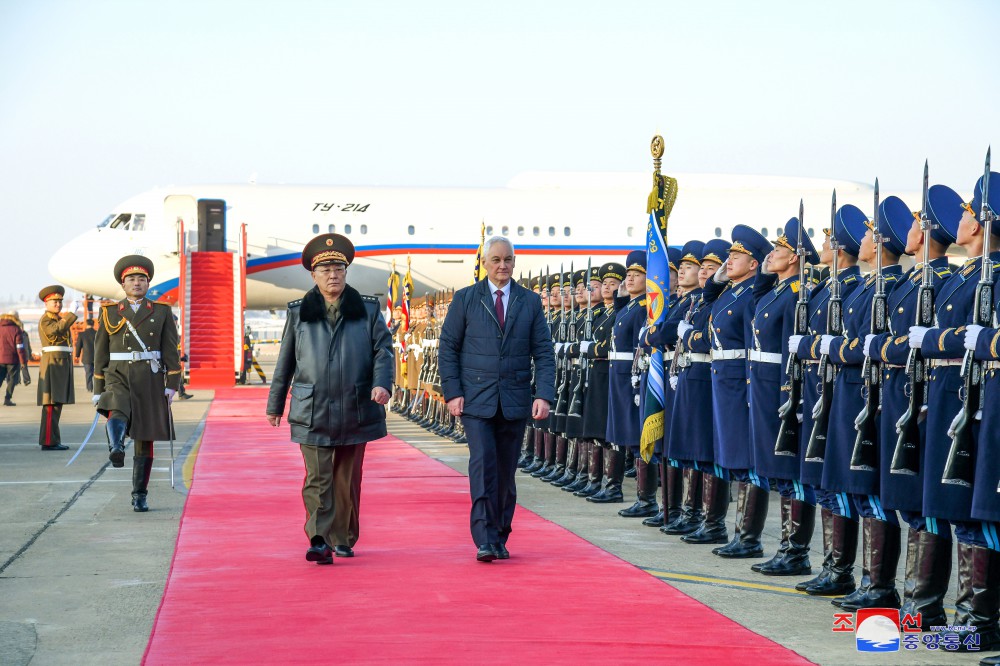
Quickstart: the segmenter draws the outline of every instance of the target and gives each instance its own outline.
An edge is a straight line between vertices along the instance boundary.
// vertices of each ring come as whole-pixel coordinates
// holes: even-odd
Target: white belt
[[[580,359],[578,358],[573,358],[572,361],[571,365],[575,367],[579,366],[580,364]]]
[[[727,360],[742,359],[746,357],[746,351],[743,349],[738,349],[720,350],[712,349],[712,360]]]
[[[929,359],[928,363],[930,367],[938,367],[961,366],[963,362],[963,359]]]
[[[69,346],[42,346],[42,352],[62,352],[71,353],[73,352],[73,348]]]
[[[663,353],[663,357],[664,361],[670,361],[674,358],[675,352],[673,351],[664,351]]]
[[[712,359],[712,355],[705,353],[690,353],[686,356],[690,362],[697,363],[710,363]]]
[[[608,359],[614,361],[628,361],[630,362],[634,360],[634,353],[630,352],[610,352],[608,355]]]
[[[985,369],[990,370],[1000,370],[1000,362],[996,361],[990,361],[985,363]]]
[[[140,352],[125,352],[109,353],[110,360],[115,361],[134,361],[160,359],[162,354],[158,351],[152,351]]]
[[[764,363],[780,364],[782,360],[782,355],[779,353],[774,353],[764,352],[757,350],[749,350],[749,359],[752,361],[756,361]]]

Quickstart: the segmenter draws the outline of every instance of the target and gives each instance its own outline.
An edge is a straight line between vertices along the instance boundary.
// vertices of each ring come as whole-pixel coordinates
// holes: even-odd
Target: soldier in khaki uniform
[[[42,346],[37,395],[38,405],[42,407],[39,443],[43,451],[65,450],[69,448],[62,444],[59,427],[62,405],[75,403],[73,373],[71,327],[78,317],[72,312],[61,312],[65,291],[62,286],[54,285],[43,288],[38,295],[45,304],[45,312],[37,324]]]
[[[180,385],[181,373],[177,329],[169,306],[152,302],[145,298],[154,270],[152,262],[144,256],[130,255],[119,260],[114,269],[115,278],[123,287],[127,297],[118,303],[102,307],[95,344],[94,401],[98,411],[106,417],[112,466],[119,468],[124,466],[124,441],[127,433],[135,441],[132,500],[134,512],[147,512],[147,489],[153,461],[153,441],[172,439],[169,405]]]

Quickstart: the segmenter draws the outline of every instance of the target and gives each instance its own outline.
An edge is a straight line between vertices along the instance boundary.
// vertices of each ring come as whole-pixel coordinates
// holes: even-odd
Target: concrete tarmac
[[[35,385],[18,387],[14,397],[17,406],[0,408],[0,589],[0,664],[136,664],[141,661],[168,574],[185,497],[185,473],[197,452],[202,423],[213,394],[196,390],[192,400],[174,402],[173,410],[177,432],[176,489],[170,487],[169,445],[158,442],[149,495],[150,512],[141,515],[131,510],[131,453],[123,470],[109,466],[103,422],[77,461],[65,467],[89,428],[94,414],[80,371],[76,371],[78,404],[64,407],[62,433],[69,452],[42,452],[37,445],[39,410],[35,405]],[[834,608],[827,599],[810,597],[793,590],[800,578],[772,578],[749,571],[754,560],[727,561],[711,554],[711,546],[691,546],[616,514],[628,504],[594,505],[521,473],[517,474],[519,503],[752,629],[820,664],[976,664],[981,656],[920,649],[895,653],[866,654],[856,651],[854,633],[833,633]],[[467,472],[468,448],[435,436],[391,413],[389,431],[458,471]],[[609,636],[622,644],[617,653],[594,655],[594,663],[626,663],[629,638],[647,632],[672,632],[667,618],[608,618]],[[777,495],[772,497],[764,545],[767,557],[772,555],[781,536]],[[579,604],[600,614],[601,599],[616,593],[613,579]],[[820,532],[813,538],[814,573],[822,559]],[[509,546],[513,557],[517,557],[517,516]],[[634,481],[626,480],[627,501],[634,496]],[[715,639],[708,631],[700,639],[709,647]],[[238,557],[237,549],[219,554],[226,558]],[[731,531],[735,516],[732,508],[727,522]],[[954,605],[954,585],[946,603]],[[307,566],[297,559],[288,566]],[[470,538],[470,559],[475,552]]]

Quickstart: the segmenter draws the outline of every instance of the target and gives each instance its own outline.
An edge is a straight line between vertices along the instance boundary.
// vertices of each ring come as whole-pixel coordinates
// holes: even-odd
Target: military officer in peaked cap
[[[734,479],[741,483],[737,499],[737,521],[735,534],[729,543],[713,550],[714,554],[727,558],[750,558],[762,556],[763,550],[760,539],[767,513],[769,482],[754,471],[751,445],[748,436],[750,424],[747,381],[748,377],[747,351],[751,319],[754,310],[753,287],[758,269],[773,248],[763,235],[746,225],[736,225],[731,233],[732,243],[726,263],[706,285],[703,296],[706,304],[711,304],[710,332],[712,337],[712,389],[714,434],[713,449],[718,469],[728,471],[727,479]],[[688,544],[723,543],[725,536],[702,529],[680,538]]]
[[[832,287],[829,276],[816,287],[809,300],[807,316],[807,335],[790,336],[788,347],[795,350],[803,365],[802,398],[802,423],[800,429],[799,458],[801,483],[813,487],[817,502],[821,507],[821,520],[824,548],[824,558],[821,571],[816,577],[796,584],[796,589],[815,595],[836,595],[849,593],[856,588],[853,570],[856,557],[859,522],[848,494],[829,492],[822,488],[823,462],[806,461],[806,451],[814,426],[813,409],[820,397],[819,392],[820,381],[818,368],[822,335],[826,334]],[[820,255],[821,263],[832,267],[836,258],[838,286],[842,300],[848,299],[861,284],[861,275],[857,257],[865,234],[867,217],[856,206],[843,206],[835,215],[833,229],[824,229],[825,238]]]
[[[947,624],[943,603],[950,581],[952,544],[950,524],[922,515],[924,466],[915,474],[894,474],[890,472],[898,438],[896,424],[907,410],[909,386],[905,367],[909,356],[908,331],[916,319],[917,300],[923,273],[923,265],[921,260],[904,275],[887,299],[888,332],[880,335],[867,335],[864,343],[866,355],[878,361],[881,367],[881,406],[879,474],[879,496],[886,512],[897,512],[909,526],[907,540],[901,616],[921,617],[923,631]],[[936,293],[952,274],[947,255],[948,249],[957,239],[958,226],[962,215],[961,198],[955,191],[943,184],[929,187],[927,212],[932,224],[927,250],[933,288]],[[924,252],[924,237],[919,215],[912,215],[901,199],[892,207],[910,226],[906,239],[905,253],[922,259]],[[922,441],[925,433],[922,427],[919,435]]]
[[[952,522],[956,543],[958,582],[955,616],[952,625],[975,626],[975,632],[960,632],[963,650],[998,650],[1000,646],[1000,513],[1000,486],[997,482],[996,443],[996,365],[988,366],[973,486],[942,482],[951,444],[948,429],[962,405],[955,403],[957,368],[950,362],[971,348],[979,358],[994,362],[997,357],[997,334],[983,335],[984,330],[977,326],[969,330],[975,305],[976,284],[980,278],[984,245],[988,243],[989,258],[993,266],[992,282],[996,285],[1000,272],[1000,222],[994,217],[990,238],[986,238],[982,217],[984,201],[993,217],[1000,209],[1000,174],[991,171],[988,191],[984,193],[984,177],[975,183],[973,202],[965,207],[957,235],[958,244],[965,248],[970,258],[964,267],[945,283],[935,304],[935,327],[922,332],[917,326],[910,329],[910,345],[915,346],[914,336],[922,338],[921,350],[926,358],[935,359],[938,364],[932,370],[928,402],[932,407],[928,412],[923,505],[925,516]],[[994,312],[993,327],[998,323]],[[995,657],[986,662],[998,663]]]
[[[696,476],[693,469],[683,469],[678,459],[669,452],[672,445],[670,426],[675,398],[674,388],[667,379],[669,369],[676,366],[678,327],[687,318],[701,294],[698,277],[704,243],[693,239],[680,248],[668,247],[671,295],[667,303],[667,312],[662,325],[650,327],[641,341],[644,351],[655,347],[663,350],[664,372],[664,437],[656,443],[651,465],[656,465],[662,490],[662,503],[658,514],[643,521],[644,526],[659,527],[690,518],[697,502],[692,499],[695,494],[700,495],[700,475]],[[642,403],[639,414],[645,414],[646,381],[642,382],[641,389]],[[687,501],[682,500],[685,479],[688,483]],[[655,497],[655,476],[650,483],[650,494]],[[642,376],[645,381],[648,371]]]
[[[307,515],[304,530],[310,543],[305,560],[322,565],[333,563],[332,557],[354,557],[353,548],[360,536],[360,504],[363,459],[367,442],[386,436],[384,405],[389,401],[394,360],[391,338],[380,313],[379,299],[362,295],[346,282],[347,270],[356,252],[350,240],[340,234],[322,234],[311,240],[303,249],[302,262],[316,284],[302,299],[290,303],[265,414],[271,426],[279,427],[289,390],[292,396],[288,414],[292,441],[299,444],[306,471],[302,496]]]
[[[725,474],[714,465],[711,360],[711,346],[709,328],[711,305],[705,303],[703,296],[705,286],[722,266],[731,244],[723,239],[715,239],[704,244],[699,260],[698,289],[692,292],[694,300],[682,323],[678,325],[678,343],[671,369],[669,382],[676,392],[670,426],[669,455],[683,462],[686,479],[681,515],[661,528],[663,533],[682,535],[700,532],[701,543],[723,543],[728,540],[725,520],[729,503],[729,481]],[[682,265],[694,258],[693,253],[686,253]]]
[[[775,454],[780,425],[779,410],[785,401],[790,379],[787,373],[788,349],[787,342],[794,329],[795,310],[800,290],[806,288],[799,280],[800,260],[815,265],[820,259],[806,230],[797,218],[790,218],[775,243],[774,250],[767,256],[754,285],[755,311],[749,343],[750,430],[753,447],[754,467],[757,473],[775,481],[780,497],[782,538],[777,553],[770,561],[753,565],[753,569],[766,575],[798,575],[812,571],[808,553],[814,527],[816,499],[813,489],[800,482],[800,464],[797,456]],[[801,257],[796,254],[799,241],[806,253]]]
[[[861,286],[843,304],[843,335],[821,337],[820,352],[826,354],[837,369],[823,465],[823,487],[829,491],[848,493],[862,523],[863,553],[862,583],[855,592],[832,601],[847,610],[876,607],[899,607],[900,601],[895,585],[895,573],[900,553],[900,529],[895,512],[885,512],[878,498],[878,475],[876,471],[851,467],[851,461],[857,437],[856,419],[866,404],[861,390],[864,355],[863,341],[871,328],[871,306],[876,288],[876,273],[872,271]],[[887,293],[891,293],[902,275],[899,260],[905,250],[905,240],[912,218],[908,208],[899,200],[891,197],[882,202],[877,221],[865,222],[868,229],[861,243],[859,260],[875,267],[878,248],[874,236],[877,231],[882,237],[882,275],[885,280]]]
[[[63,404],[75,403],[73,373],[71,327],[77,318],[75,312],[61,312],[65,291],[61,285],[51,285],[39,291],[39,297],[45,305],[45,311],[39,320],[38,329],[42,347],[42,358],[40,363],[37,393],[37,404],[42,407],[39,443],[43,451],[67,450],[67,446],[62,444],[59,423]]]
[[[154,457],[153,441],[173,439],[169,404],[179,387],[181,370],[178,346],[178,332],[169,306],[152,302],[145,297],[154,273],[153,262],[141,255],[130,255],[119,259],[114,268],[114,276],[125,292],[125,300],[102,307],[95,343],[94,360],[94,402],[98,411],[107,418],[107,429],[112,466],[120,468],[124,465],[126,434],[134,440],[132,504],[135,512],[147,512],[148,485]]]
[[[553,407],[549,421],[549,428],[554,437],[551,455],[547,455],[549,464],[531,475],[547,482],[555,481],[562,477],[565,471],[568,448],[568,440],[566,429],[568,402],[565,395],[569,388],[571,367],[563,352],[569,341],[575,324],[572,311],[574,297],[572,293],[573,281],[573,272],[565,271],[559,277],[559,289],[556,307],[559,308],[559,317],[554,329],[556,337],[555,350],[557,354],[556,391],[557,400]]]
[[[586,431],[594,437],[594,446],[591,450],[590,477],[586,486],[574,494],[596,503],[611,503],[623,501],[622,484],[624,476],[624,452],[611,444],[607,439],[607,428],[610,400],[610,358],[616,318],[616,296],[626,276],[625,265],[615,262],[608,262],[601,267],[599,275],[601,282],[601,297],[604,305],[602,315],[595,319],[592,344],[581,345],[581,354],[585,354],[591,364],[590,387],[587,392],[584,410]]]
[[[629,449],[638,457],[641,431],[641,416],[639,409],[638,376],[633,373],[635,356],[639,338],[639,332],[646,322],[646,259],[645,250],[636,250],[629,253],[626,260],[626,278],[623,286],[625,293],[616,297],[615,302],[616,317],[613,329],[612,348],[609,355],[610,363],[608,421],[606,431],[606,439],[621,449]]]

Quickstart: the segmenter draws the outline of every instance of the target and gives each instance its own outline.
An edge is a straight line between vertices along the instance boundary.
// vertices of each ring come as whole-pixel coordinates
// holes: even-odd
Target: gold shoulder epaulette
[[[935,271],[936,276],[940,278],[949,277],[952,273],[951,267],[945,267],[939,271]]]
[[[800,286],[800,282],[797,280],[790,284],[790,287],[793,293],[797,294],[799,291]]]

